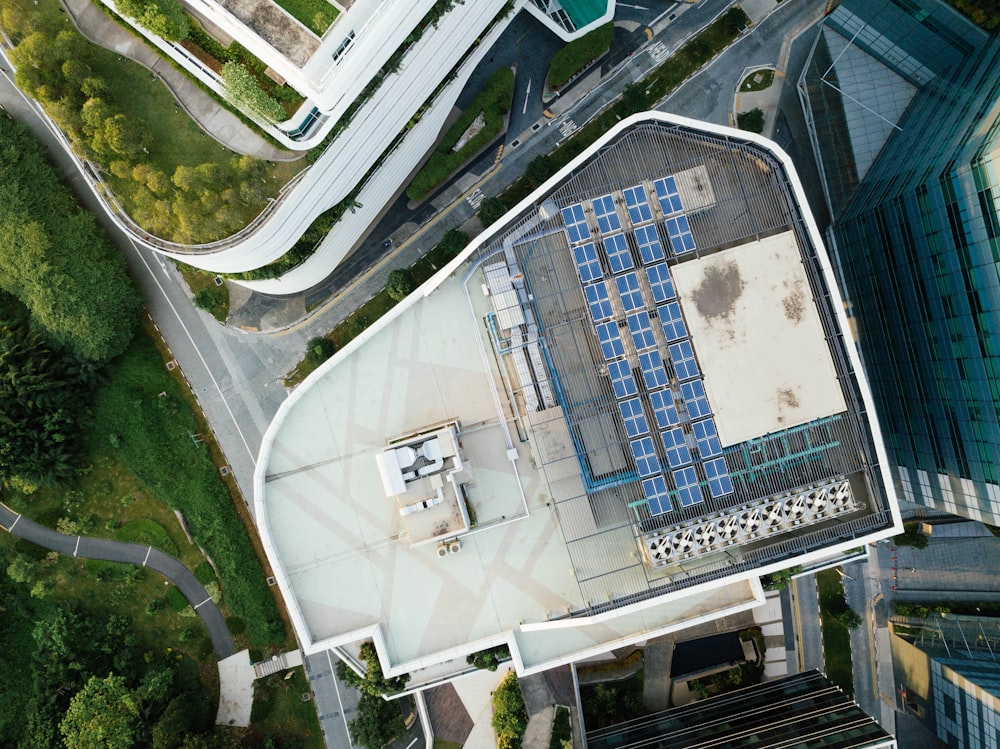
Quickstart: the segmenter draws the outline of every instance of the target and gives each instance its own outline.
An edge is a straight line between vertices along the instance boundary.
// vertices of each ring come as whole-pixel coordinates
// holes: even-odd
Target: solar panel
[[[657,308],[659,319],[664,331],[665,336],[668,342],[686,338],[687,332],[679,304],[676,300],[661,306]]]
[[[618,325],[615,321],[609,321],[595,325],[595,330],[597,333],[603,357],[607,361],[623,357],[625,353],[624,344],[620,336]]]
[[[673,477],[677,486],[678,496],[682,505],[686,507],[703,501],[703,496],[699,487],[696,473],[693,466],[689,466],[672,472]]]
[[[681,199],[677,187],[675,178],[672,175],[653,182],[656,193],[662,212],[666,216],[679,212],[683,209]]]
[[[611,272],[617,274],[634,267],[634,263],[628,247],[624,234],[614,234],[604,238],[604,247],[609,261],[609,265]]]
[[[680,423],[680,417],[674,405],[673,396],[671,390],[664,390],[649,393],[649,397],[658,428],[662,430]]]
[[[613,315],[613,311],[606,285],[604,281],[599,281],[584,287],[585,294],[594,324],[611,318]]]
[[[645,437],[630,442],[630,446],[635,459],[638,472],[641,477],[650,476],[661,472],[659,461],[656,455],[652,437]]]
[[[583,207],[582,204],[578,203],[562,209],[562,215],[567,233],[571,244],[583,241],[590,238],[590,231],[587,225]]]
[[[628,211],[630,220],[633,225],[652,220],[652,212],[650,208],[644,188],[640,185],[624,189],[623,194]]]
[[[722,449],[720,439],[719,439],[714,419],[708,419],[692,423],[693,430],[700,458],[703,460],[716,457],[722,454]]]
[[[626,360],[620,359],[608,363],[608,372],[616,398],[620,399],[636,395],[638,391],[635,381],[632,375],[630,366]]]
[[[643,412],[641,402],[637,397],[629,400],[618,401],[618,405],[624,424],[627,436],[631,438],[649,433],[648,425]]]
[[[724,458],[718,458],[704,463],[705,471],[708,482],[709,490],[713,497],[718,498],[734,492],[734,488],[725,463]]]
[[[661,432],[661,437],[668,462],[671,468],[679,468],[692,462],[692,457],[689,449],[686,443],[686,439],[682,429],[678,427],[673,429],[668,430]]]
[[[674,253],[678,255],[695,250],[695,244],[686,215],[681,215],[667,219],[665,223],[667,231]]]
[[[650,285],[655,304],[675,299],[676,295],[668,268],[665,264],[659,264],[646,267],[646,272]]]
[[[592,202],[599,230],[602,234],[606,234],[621,230],[622,226],[619,218],[615,210],[615,206],[611,194],[594,199]]]
[[[622,303],[623,309],[627,312],[644,309],[645,305],[636,273],[630,272],[614,278]]]
[[[654,347],[656,343],[652,329],[648,312],[642,311],[630,314],[626,317],[629,329],[631,333],[634,345],[637,351],[641,351],[645,349]]]
[[[668,345],[669,355],[675,371],[679,380],[682,381],[691,379],[700,375],[700,371],[698,367],[690,341],[686,340],[680,342]]]
[[[581,283],[585,284],[603,278],[603,273],[598,258],[596,246],[591,242],[573,247],[573,255],[577,268]]]
[[[656,349],[639,354],[638,360],[645,384],[648,391],[667,386],[669,379],[660,354]]]
[[[681,393],[685,403],[690,419],[694,420],[711,415],[711,411],[702,380],[694,380],[690,382],[682,383],[681,388]]]
[[[651,514],[656,515],[663,514],[672,510],[665,479],[661,474],[647,479],[642,480],[642,487],[644,495],[648,502]]]
[[[664,252],[654,225],[637,227],[634,232],[640,252],[643,264],[647,264],[662,260],[665,258]]]

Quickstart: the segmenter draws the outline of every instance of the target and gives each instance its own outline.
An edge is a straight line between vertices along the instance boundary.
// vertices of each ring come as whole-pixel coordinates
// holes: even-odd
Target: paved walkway
[[[271,161],[291,161],[301,157],[302,153],[296,153],[277,148],[244,123],[234,114],[223,107],[184,74],[176,69],[145,41],[112,19],[93,0],[61,0],[71,19],[82,34],[92,42],[139,63],[156,74],[192,118],[211,136],[222,144],[235,151]]]
[[[161,573],[177,587],[192,606],[208,630],[217,660],[222,660],[234,654],[234,645],[222,614],[205,589],[188,569],[178,560],[153,547],[104,539],[65,535],[37,523],[0,503],[0,525],[13,536],[36,544],[50,550],[80,558],[129,563],[149,568]]]

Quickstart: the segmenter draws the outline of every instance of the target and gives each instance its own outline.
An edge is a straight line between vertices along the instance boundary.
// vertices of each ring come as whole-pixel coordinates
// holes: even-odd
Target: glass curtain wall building
[[[997,199],[1000,194],[1000,40],[996,38],[969,48],[960,66],[952,53],[911,59],[909,66],[925,78],[857,184],[849,178],[832,183],[834,195],[849,195],[835,216],[829,239],[836,255],[901,498],[993,524],[1000,523],[1000,231]],[[933,22],[941,32],[941,16],[925,10],[943,4],[888,0],[867,7],[870,15],[885,6],[911,20],[898,26],[908,39],[919,36],[908,27]],[[869,53],[882,55],[886,80],[903,72],[891,27],[879,30],[882,42],[869,44]],[[813,128],[814,143],[823,152],[829,122]],[[855,39],[861,39],[877,27],[863,19],[854,26]],[[866,73],[876,82],[880,73],[873,67]],[[818,97],[804,92],[803,100],[818,101]]]

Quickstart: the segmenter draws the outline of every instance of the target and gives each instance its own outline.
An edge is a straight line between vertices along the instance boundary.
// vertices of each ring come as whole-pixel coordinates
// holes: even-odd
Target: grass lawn
[[[766,69],[752,72],[740,83],[739,92],[748,92],[761,91],[768,88],[772,85],[774,77],[774,69]],[[756,80],[759,75],[761,80]]]
[[[302,700],[302,694],[312,694],[302,666],[290,670],[292,675],[286,680],[286,672],[280,672],[255,682],[254,701],[248,737],[253,746],[259,745],[252,742],[263,742],[269,734],[285,740],[292,732],[300,742],[301,749],[322,749],[324,744],[315,705],[312,700]]]
[[[192,267],[178,262],[176,265],[193,296],[197,297],[200,292],[207,293],[201,290],[205,290],[214,301],[209,307],[202,307],[219,321],[224,323],[228,317],[230,304],[229,288],[226,284],[216,285],[215,280],[217,274]]]
[[[319,36],[323,35],[336,19],[339,14],[338,10],[332,5],[324,0],[275,0],[276,4],[280,6],[304,25]]]
[[[833,613],[843,606],[844,595],[842,582],[836,570],[831,569],[816,573],[822,622],[824,654],[827,676],[849,696],[853,697],[854,691],[850,636],[848,628],[837,619]]]

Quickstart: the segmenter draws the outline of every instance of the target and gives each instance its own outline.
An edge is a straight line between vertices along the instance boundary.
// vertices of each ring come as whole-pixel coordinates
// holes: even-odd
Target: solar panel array
[[[620,196],[629,222],[625,227],[612,193],[590,200],[594,220],[588,223],[586,205],[578,202],[561,210],[573,257],[633,459],[650,512],[655,516],[674,510],[674,499],[684,508],[704,501],[704,489],[713,497],[721,497],[734,492],[701,375],[666,260],[694,251],[696,247],[674,175],[652,182],[662,218],[658,226],[643,184],[623,189]],[[597,225],[596,238],[590,224]]]

